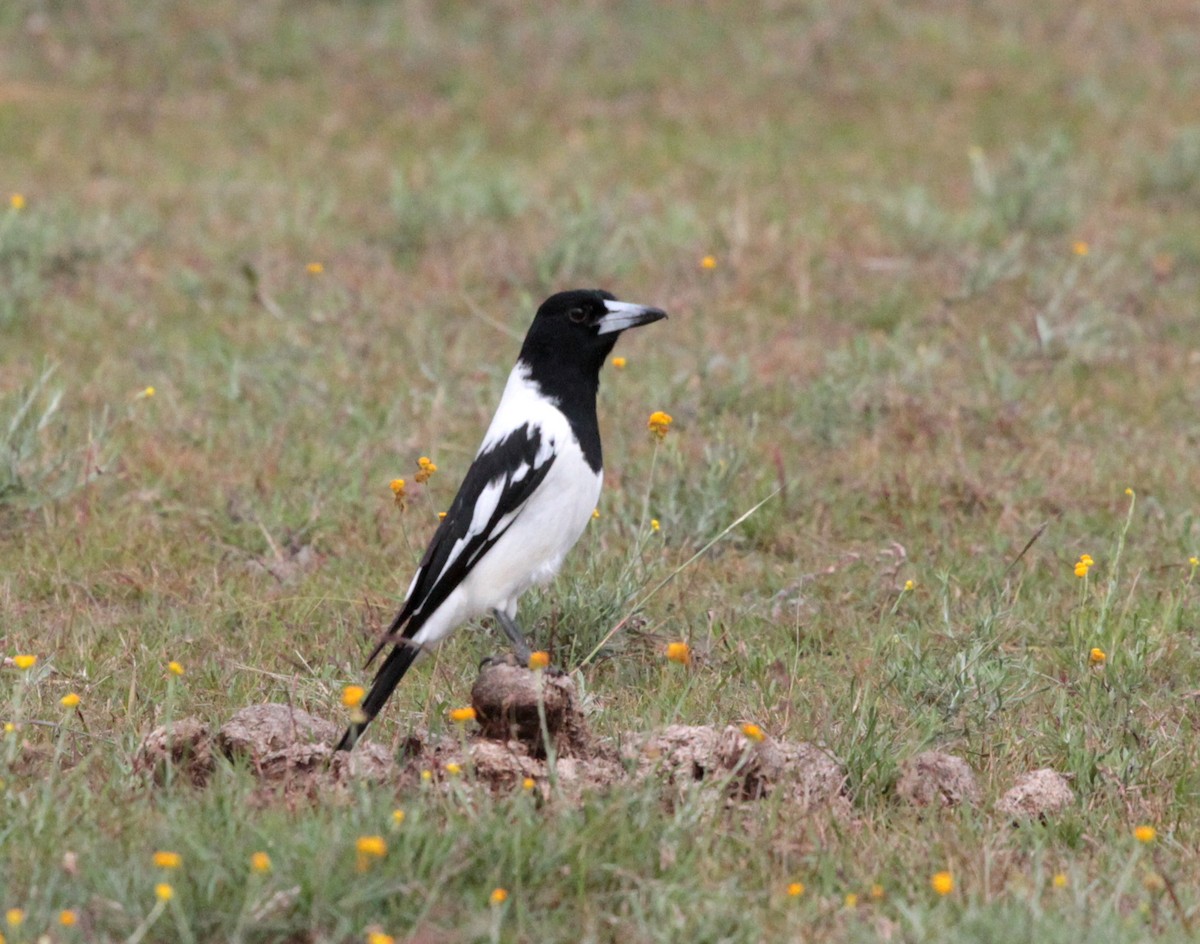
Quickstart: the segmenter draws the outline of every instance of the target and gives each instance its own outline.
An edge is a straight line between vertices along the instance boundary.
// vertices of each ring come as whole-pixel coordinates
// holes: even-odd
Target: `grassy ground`
[[[1200,919],[1200,751],[1197,744],[1200,385],[1200,32],[1191,3],[592,3],[536,14],[515,3],[9,1],[0,14],[0,652],[39,655],[32,669],[0,668],[0,701],[15,727],[0,740],[0,901],[8,940],[362,940],[371,928],[412,941],[1098,940],[1184,940]],[[548,291],[582,284],[669,309],[673,318],[621,342],[626,368],[606,370],[601,406],[608,475],[599,515],[555,587],[526,599],[524,620],[559,663],[572,668],[649,588],[780,483],[785,491],[649,601],[630,631],[582,671],[600,734],[682,723],[758,722],[770,735],[823,743],[846,765],[852,817],[800,813],[772,801],[729,808],[707,796],[667,804],[652,786],[594,795],[581,805],[367,789],[301,809],[256,808],[247,771],[223,769],[207,792],[149,790],[130,774],[138,739],[170,715],[222,721],[243,704],[285,699],[329,718],[409,580],[412,563],[475,449],[533,308]],[[414,722],[441,728],[497,638],[465,632],[407,679],[372,736],[387,743]],[[978,770],[985,798],[976,810],[917,814],[891,796],[899,761],[931,745],[961,754]],[[1049,765],[1072,777],[1078,802],[1050,823],[1013,826],[991,806],[1020,772]],[[440,470],[402,514],[387,487],[423,454]],[[385,833],[388,855],[365,875],[354,870],[356,836]],[[664,661],[663,645],[682,638],[698,655],[690,671]],[[676,421],[657,451],[644,424],[660,408]],[[156,868],[154,850],[179,851],[180,869]],[[941,869],[955,878],[945,897],[929,887]],[[272,871],[252,872],[252,852],[269,852]],[[1131,837],[1139,823],[1157,828],[1152,845]]]

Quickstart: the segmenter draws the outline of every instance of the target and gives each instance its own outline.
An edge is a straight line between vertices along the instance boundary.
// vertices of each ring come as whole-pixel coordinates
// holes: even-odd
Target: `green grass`
[[[15,3],[0,9],[0,651],[39,655],[34,669],[0,668],[0,713],[19,726],[0,740],[0,907],[25,910],[6,940],[361,941],[372,926],[410,941],[1185,940],[1200,919],[1200,753],[1196,735],[1200,442],[1200,235],[1197,24],[1178,0],[1127,9],[1038,4],[594,4],[536,14],[514,5],[330,2]],[[672,319],[621,341],[627,368],[605,370],[601,402],[607,478],[600,511],[558,582],[522,605],[531,633],[571,668],[656,584],[778,485],[784,491],[663,588],[582,672],[598,734],[754,720],[773,736],[823,743],[847,767],[849,808],[803,813],[774,800],[728,806],[703,793],[676,799],[650,783],[567,801],[360,787],[308,803],[261,805],[250,772],[222,766],[207,791],[149,789],[131,773],[139,739],[170,715],[220,722],[244,705],[279,699],[340,719],[340,694],[393,609],[484,428],[533,308],[549,291],[583,284],[669,309]],[[413,723],[440,727],[499,638],[465,631],[406,680],[371,736],[386,744]],[[979,808],[937,814],[906,809],[892,795],[899,762],[930,746],[963,755],[981,777]],[[1078,802],[1053,821],[1015,826],[991,810],[1019,773],[1048,765],[1072,777]],[[441,469],[401,514],[387,487],[423,454]],[[156,906],[154,850],[181,852],[173,902]],[[389,854],[364,876],[354,870],[355,837],[385,834]],[[691,674],[663,660],[664,643],[681,638],[699,655]],[[659,408],[676,420],[657,453],[644,421]],[[951,870],[956,890],[939,899],[928,877]],[[251,874],[250,854],[270,853],[271,874]],[[1151,847],[1130,836],[1144,822],[1159,830]],[[1081,553],[1097,560],[1085,581],[1072,574]],[[168,660],[187,669],[169,688]]]

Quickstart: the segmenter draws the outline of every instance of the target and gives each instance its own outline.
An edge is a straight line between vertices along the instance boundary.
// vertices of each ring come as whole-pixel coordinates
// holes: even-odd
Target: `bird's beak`
[[[605,299],[604,304],[607,312],[598,323],[598,333],[602,335],[621,331],[667,318],[666,312],[659,308]]]

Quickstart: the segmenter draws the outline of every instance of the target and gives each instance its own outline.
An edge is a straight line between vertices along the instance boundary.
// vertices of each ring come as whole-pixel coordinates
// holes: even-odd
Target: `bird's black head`
[[[568,290],[550,296],[539,308],[526,336],[519,358],[531,368],[536,380],[539,373],[546,374],[542,381],[550,380],[552,387],[576,377],[594,386],[598,381],[599,371],[622,331],[666,318],[666,313],[658,308],[622,302],[605,290]]]

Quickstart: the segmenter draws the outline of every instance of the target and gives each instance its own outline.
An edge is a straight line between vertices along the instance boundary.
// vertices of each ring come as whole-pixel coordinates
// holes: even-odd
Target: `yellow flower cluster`
[[[717,259],[712,255],[705,255],[700,261],[700,268],[707,270],[714,270],[717,266]]]
[[[184,668],[178,661],[169,661],[167,668],[169,673],[176,676],[180,676],[184,675]]]
[[[625,368],[627,364],[627,359],[622,356],[616,356],[612,358],[611,362],[614,368],[619,369]]]
[[[361,873],[366,872],[374,861],[382,858],[387,853],[387,844],[381,835],[367,835],[359,837],[356,841],[356,870]]]
[[[12,661],[17,668],[23,671],[29,670],[38,662],[38,655],[20,654],[13,657]]]
[[[182,863],[182,858],[180,854],[172,851],[156,851],[153,855],[153,862],[155,866],[165,869],[176,869],[180,867]]]
[[[272,867],[272,863],[269,855],[266,852],[260,851],[252,854],[250,858],[250,864],[252,871],[258,874],[265,874],[270,872]]]
[[[1139,825],[1134,829],[1133,834],[1136,840],[1141,843],[1146,844],[1153,843],[1157,836],[1157,832],[1154,826],[1148,825]]]
[[[318,261],[308,262],[306,266],[306,271],[311,275],[321,275],[324,271],[324,265]]]
[[[463,724],[476,719],[476,712],[474,708],[470,706],[449,710],[449,716],[450,720],[456,723]]]
[[[647,429],[660,441],[664,439],[674,419],[668,414],[662,411],[656,411],[648,418]]]
[[[9,201],[11,208],[15,211],[20,211],[26,206],[26,198],[20,193],[13,192],[10,196]]]
[[[1088,255],[1090,248],[1089,244],[1085,241],[1080,240],[1073,243],[1072,249],[1075,255],[1082,257]]]
[[[539,650],[531,653],[529,660],[529,668],[534,671],[543,670],[549,666],[550,662],[550,658],[548,652]]]
[[[953,892],[955,883],[952,873],[948,871],[940,871],[931,876],[930,883],[931,887],[935,893],[941,896],[945,896]]]
[[[666,658],[670,661],[687,666],[691,660],[689,645],[685,642],[680,641],[669,643],[666,648]]]
[[[356,708],[361,704],[365,696],[365,690],[362,686],[354,685],[348,685],[344,687],[342,694],[342,702],[345,707],[350,708]]]
[[[749,739],[755,742],[762,742],[766,736],[761,727],[753,723],[747,723],[742,725],[742,733]]]
[[[490,903],[495,906],[501,905],[507,900],[508,896],[507,890],[501,887],[496,887],[491,893],[489,897]]]
[[[1090,569],[1094,564],[1093,558],[1090,555],[1082,554],[1074,567],[1074,572],[1077,577],[1082,578],[1086,577]]]
[[[438,467],[427,456],[421,456],[418,460],[418,465],[419,469],[415,476],[415,480],[419,483],[423,484],[428,481],[437,470]]]
[[[402,508],[405,506],[406,494],[406,480],[402,478],[397,478],[390,481],[389,485],[394,497],[395,504]]]
[[[80,703],[81,699],[79,695],[73,692],[63,696],[60,700],[60,704],[64,707],[69,709],[77,707]]]
[[[1089,663],[1094,666],[1101,666],[1107,661],[1107,655],[1102,649],[1095,647],[1090,650],[1089,657]]]

